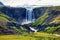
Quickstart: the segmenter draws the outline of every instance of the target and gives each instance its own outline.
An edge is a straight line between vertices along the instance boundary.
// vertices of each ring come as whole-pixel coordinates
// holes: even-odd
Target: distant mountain
[[[0,6],[4,6],[5,5],[1,2],[0,1]]]

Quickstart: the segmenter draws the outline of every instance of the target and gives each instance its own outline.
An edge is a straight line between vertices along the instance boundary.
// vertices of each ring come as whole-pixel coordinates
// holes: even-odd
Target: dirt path
[[[54,34],[52,35],[59,36],[60,36],[59,34]]]

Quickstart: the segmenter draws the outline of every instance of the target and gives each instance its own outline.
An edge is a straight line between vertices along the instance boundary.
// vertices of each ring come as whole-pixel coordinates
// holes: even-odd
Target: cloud
[[[59,6],[60,4],[60,0],[0,0],[0,1],[4,3],[4,5],[13,6],[14,7],[24,5],[50,5]]]

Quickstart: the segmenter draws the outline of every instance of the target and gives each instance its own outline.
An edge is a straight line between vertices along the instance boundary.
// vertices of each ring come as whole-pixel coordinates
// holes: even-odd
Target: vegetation
[[[39,18],[33,23],[31,24],[34,26],[38,25],[42,25],[44,22],[47,17],[48,19],[48,13],[46,13],[48,12],[44,13],[44,15]]]
[[[56,24],[60,23],[60,15],[58,15],[54,20],[50,22],[50,24],[55,23]]]
[[[60,25],[55,27],[54,26],[50,26],[46,28],[45,27],[45,32],[50,33],[56,33],[56,31],[57,31],[59,35],[60,33],[60,31],[58,31],[56,30],[60,29]]]
[[[18,22],[12,19],[8,16],[1,12],[0,13],[0,27],[2,27],[4,29],[2,30],[9,29],[8,26],[5,26],[9,23],[10,23],[14,26],[10,26],[13,30],[18,31],[18,32],[23,34],[26,33],[25,29],[23,28],[22,30],[22,27],[16,27],[16,23]],[[13,23],[14,23],[14,24],[13,25]]]
[[[35,33],[27,35],[5,35],[1,36],[3,35],[0,36],[0,40],[60,40],[60,37],[56,36],[52,34],[42,33],[43,32],[39,32]]]
[[[7,19],[9,17],[0,12],[0,20],[2,20],[8,22],[10,21]]]
[[[1,12],[0,13],[0,20],[2,20],[8,22],[12,22],[16,23],[17,21],[12,19],[8,16]]]
[[[24,30],[26,29],[21,28],[23,27],[18,28],[15,26],[12,27],[12,28],[17,31],[21,33],[21,34],[25,34],[28,33]]]
[[[58,11],[60,11],[60,6],[56,6],[58,7],[53,7],[53,10]]]

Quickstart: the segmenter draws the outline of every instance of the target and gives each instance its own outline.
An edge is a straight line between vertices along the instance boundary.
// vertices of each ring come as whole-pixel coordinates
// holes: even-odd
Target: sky
[[[0,0],[0,2],[1,2],[5,5],[15,7],[23,5],[40,5],[40,6],[44,5],[48,5],[49,7],[49,5],[53,6],[51,5],[56,6],[60,6],[60,0]]]

